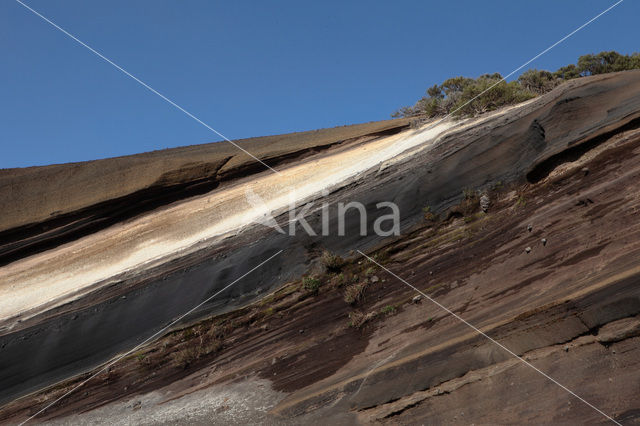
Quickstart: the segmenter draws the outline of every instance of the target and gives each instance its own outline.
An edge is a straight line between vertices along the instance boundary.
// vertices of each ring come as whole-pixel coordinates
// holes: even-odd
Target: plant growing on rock
[[[332,272],[339,272],[344,264],[344,260],[339,256],[326,250],[322,254],[321,260],[327,271]]]
[[[320,280],[314,277],[313,277],[308,276],[303,278],[302,283],[305,290],[314,295],[318,293],[321,284]]]
[[[354,311],[349,314],[349,327],[360,328],[366,323],[375,317],[375,313],[371,312],[366,314],[360,311]]]
[[[344,298],[345,302],[352,305],[357,303],[363,299],[367,283],[359,283],[357,284],[350,285],[345,289]]]
[[[640,68],[640,53],[624,55],[614,51],[604,51],[599,53],[580,56],[576,64],[570,64],[560,68],[555,72],[533,69],[523,72],[516,81],[506,82],[499,73],[485,74],[475,78],[470,78],[461,76],[447,79],[440,85],[436,84],[428,88],[424,96],[412,106],[405,106],[393,113],[391,117],[440,117],[452,114],[456,116],[473,116],[505,106],[519,103],[548,92],[564,81],[581,77]]]
[[[172,354],[173,359],[176,364],[182,368],[186,368],[197,359],[199,355],[196,347],[190,345]]]
[[[427,221],[432,222],[436,220],[436,217],[432,211],[430,206],[427,206],[423,208],[424,219]]]
[[[397,312],[397,308],[393,305],[387,305],[381,309],[381,313],[385,315],[392,315],[396,313]]]

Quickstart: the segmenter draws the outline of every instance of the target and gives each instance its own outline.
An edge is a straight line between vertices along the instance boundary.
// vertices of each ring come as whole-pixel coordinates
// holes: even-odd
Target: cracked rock
[[[640,319],[633,317],[629,318],[626,318],[609,323],[601,327],[596,338],[600,343],[611,343],[623,340],[632,337],[640,335]]]

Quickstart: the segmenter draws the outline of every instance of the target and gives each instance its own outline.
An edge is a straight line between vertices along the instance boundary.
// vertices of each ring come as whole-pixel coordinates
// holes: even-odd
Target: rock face
[[[97,162],[0,172],[0,186],[11,206],[2,225],[0,281],[0,421],[18,423],[74,385],[74,378],[46,391],[42,388],[80,374],[135,346],[196,305],[217,295],[181,322],[85,385],[86,393],[74,393],[38,418],[74,422],[108,418],[125,421],[130,406],[147,411],[149,406],[197,409],[197,389],[211,389],[206,398],[223,401],[226,385],[268,381],[263,398],[244,399],[234,393],[232,399],[254,413],[259,400],[266,401],[254,421],[352,423],[356,422],[443,423],[547,422],[586,423],[601,421],[603,416],[426,299],[417,300],[415,289],[357,254],[360,249],[402,278],[622,423],[637,417],[638,350],[637,317],[640,313],[638,188],[640,130],[640,72],[626,72],[574,80],[526,104],[464,122],[428,123],[412,130],[405,121],[373,124],[343,133],[290,135],[286,146],[266,143],[249,149],[280,170],[283,179],[217,147],[194,147]],[[306,220],[316,230],[323,226],[322,201],[334,213],[338,203],[357,201],[367,207],[367,230],[387,211],[374,209],[378,203],[392,200],[401,211],[401,236],[362,235],[358,211],[345,215],[344,235],[297,232],[294,236],[256,223],[236,227],[235,217],[249,210],[244,195],[249,188],[264,200],[276,223],[286,227],[290,207],[282,195],[294,181],[301,202],[316,201]],[[348,259],[339,271],[318,273],[322,248]],[[99,178],[105,189],[76,194],[90,177]],[[346,303],[344,293],[354,286],[362,290],[354,303]],[[222,405],[196,413],[201,419],[229,409]],[[462,194],[468,190],[485,194],[473,203]],[[425,206],[441,220],[423,222]],[[328,228],[338,230],[338,216],[329,214]],[[247,276],[243,276],[271,256],[271,260]],[[592,202],[575,204],[576,194]],[[118,186],[107,185],[121,172]],[[317,281],[300,282],[302,275]],[[554,235],[550,245],[543,236]]]
[[[598,333],[597,338],[598,342],[609,344],[638,336],[640,335],[640,318],[636,317],[630,317],[610,323],[601,328]]]
[[[480,197],[480,207],[482,211],[486,213],[488,211],[490,203],[490,199],[489,199],[488,195],[484,194]]]

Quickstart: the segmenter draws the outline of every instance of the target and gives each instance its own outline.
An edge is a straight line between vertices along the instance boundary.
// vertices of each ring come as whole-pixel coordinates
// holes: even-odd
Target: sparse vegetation
[[[345,290],[344,297],[345,302],[349,304],[353,305],[359,302],[363,299],[366,287],[366,283],[358,283],[360,284],[355,284],[347,286]]]
[[[344,264],[344,260],[339,256],[326,250],[322,254],[321,260],[327,271],[332,272],[339,272],[341,268]]]
[[[426,221],[435,221],[436,219],[436,217],[432,211],[430,206],[427,206],[423,208],[423,212],[424,218]]]
[[[397,308],[393,305],[387,305],[381,309],[381,313],[385,315],[392,315],[396,313],[397,312]]]
[[[315,278],[316,277],[306,276],[308,277],[304,277],[302,281],[303,287],[306,291],[314,295],[318,293],[321,283],[319,279]]]
[[[275,309],[273,307],[269,307],[262,313],[264,313],[264,317],[266,318],[274,314],[275,313]]]
[[[365,314],[360,311],[354,311],[349,314],[349,327],[360,328],[366,323],[375,317],[375,313],[371,313]]]
[[[373,284],[372,275],[380,269],[372,262],[359,257],[354,260],[342,260],[339,272],[329,271],[327,259],[334,259],[323,254],[322,262],[327,266],[326,274],[315,270],[312,274],[286,284],[252,304],[169,332],[147,348],[129,355],[123,363],[133,363],[137,386],[144,384],[150,373],[169,368],[174,370],[166,374],[190,374],[190,370],[210,362],[227,347],[234,347],[244,340],[265,336],[273,330],[277,331],[287,322],[304,316],[300,312],[324,306],[324,303],[314,303],[309,294],[318,294],[322,286],[321,300],[333,302],[343,291],[346,304],[332,307],[340,310],[343,320],[347,314],[352,333],[364,327],[373,328],[372,324],[389,316],[398,314],[403,304],[396,298],[392,304],[385,305],[378,297],[370,295],[371,289],[379,289],[380,284]],[[440,224],[427,232],[428,237],[419,248],[444,245],[463,237],[475,224],[461,227]],[[399,261],[399,253],[390,247],[371,254],[372,259],[381,264]],[[112,372],[109,380],[122,385],[121,376]],[[438,283],[425,290],[431,293],[442,287],[445,283]],[[475,198],[474,191],[467,190],[464,197]],[[309,325],[309,333],[315,333],[314,325]],[[407,251],[404,255],[413,256],[413,252]],[[412,303],[412,294],[405,303]],[[185,370],[176,373],[175,369]],[[294,331],[299,330],[296,323]],[[225,363],[223,356],[220,362]]]
[[[519,195],[516,201],[515,206],[517,208],[524,208],[526,205],[526,198],[523,196],[525,195]]]
[[[463,200],[456,206],[452,208],[449,212],[448,217],[465,217],[465,222],[468,223],[474,219],[468,219],[466,218],[478,211],[480,207],[480,198],[476,191],[467,188],[462,191],[463,193]]]
[[[577,63],[562,67],[554,72],[543,70],[531,69],[522,73],[517,80],[509,82],[504,81],[502,75],[498,73],[482,75],[478,78],[456,77],[446,80],[441,84],[428,88],[425,95],[415,105],[400,108],[391,117],[406,117],[425,116],[430,118],[448,115],[461,116],[472,116],[497,109],[504,106],[516,104],[548,92],[564,81],[581,77],[633,69],[640,69],[640,53],[624,55],[614,51],[604,51],[596,54],[581,55]]]
[[[204,355],[208,355],[212,353],[215,353],[221,350],[223,346],[223,341],[217,338],[212,340],[205,344],[202,348],[201,354]]]
[[[198,348],[192,345],[187,345],[186,347],[172,354],[175,363],[182,368],[186,368],[197,359],[199,355],[198,352]]]
[[[338,273],[340,274],[335,274],[330,277],[329,276],[329,280],[330,288],[338,288],[343,286],[347,284],[348,280],[344,273]]]

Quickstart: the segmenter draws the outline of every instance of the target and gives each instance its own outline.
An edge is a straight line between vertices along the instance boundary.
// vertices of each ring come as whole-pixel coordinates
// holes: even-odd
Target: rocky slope
[[[245,146],[281,173],[260,170],[255,162],[228,159],[231,148],[195,147],[91,163],[1,172],[0,185],[8,200],[0,244],[5,261],[0,271],[0,348],[0,420],[10,423],[23,421],[91,375],[98,365],[129,349],[280,250],[284,251],[169,330],[100,374],[35,418],[56,423],[128,422],[273,423],[508,423],[606,422],[608,418],[422,296],[386,270],[392,271],[621,424],[638,422],[640,317],[639,236],[640,72],[632,71],[574,80],[528,103],[472,120],[430,123],[410,129],[408,121],[375,123],[321,133],[308,140],[296,134],[271,144]],[[286,235],[255,223],[260,214],[243,201],[247,188],[258,193],[281,226],[289,220],[288,185],[296,184],[296,202],[317,201],[307,219],[312,228],[320,229],[323,201],[333,213],[338,202],[360,201],[367,207],[367,229],[382,212],[374,207],[380,201],[393,201],[401,208],[401,236],[361,235],[358,214],[346,215],[346,235]],[[95,178],[101,190],[78,191]],[[480,210],[479,194],[490,200],[487,212]],[[345,257],[344,263],[322,255],[324,250]],[[370,262],[355,251],[362,250],[385,267]],[[330,229],[337,229],[335,215],[330,215]],[[34,189],[45,175],[47,185]]]

